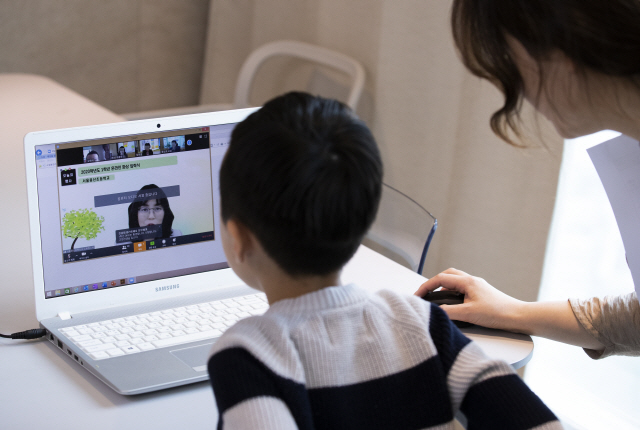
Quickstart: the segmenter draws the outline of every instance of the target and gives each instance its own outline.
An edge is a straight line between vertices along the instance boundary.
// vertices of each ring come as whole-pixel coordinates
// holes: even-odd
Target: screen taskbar
[[[90,247],[63,251],[63,262],[68,263],[123,254],[144,252],[159,249],[171,248],[171,247],[206,241],[214,240],[214,231],[165,238],[154,238],[141,241],[123,243],[115,246],[101,248],[97,248]]]
[[[228,262],[224,261],[222,262],[193,267],[150,274],[123,278],[99,281],[71,287],[44,291],[46,299],[52,298],[106,289],[162,279],[166,279],[174,277],[187,275],[229,268]]]

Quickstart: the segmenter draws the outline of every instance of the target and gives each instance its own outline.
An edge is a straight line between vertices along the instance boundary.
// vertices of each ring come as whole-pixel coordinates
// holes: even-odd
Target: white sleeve
[[[280,399],[273,397],[255,397],[242,402],[227,410],[221,418],[223,424],[222,429],[226,430],[243,429],[284,430],[293,430],[298,428],[287,405]]]

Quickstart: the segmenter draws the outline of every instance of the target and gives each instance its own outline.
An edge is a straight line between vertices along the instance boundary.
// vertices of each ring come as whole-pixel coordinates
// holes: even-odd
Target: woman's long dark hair
[[[558,49],[572,60],[579,71],[591,70],[612,76],[625,77],[640,85],[640,0],[454,0],[451,18],[453,36],[465,66],[475,75],[489,80],[503,92],[505,98],[504,105],[492,115],[490,122],[493,132],[509,143],[516,145],[508,136],[509,129],[519,137],[518,121],[524,95],[523,79],[511,58],[505,35],[510,35],[519,41],[533,58],[539,62]],[[544,78],[541,71],[540,84]]]
[[[144,186],[139,190],[135,200],[128,206],[129,228],[139,228],[140,226],[138,220],[138,211],[147,201],[155,198],[158,204],[163,207],[164,215],[162,225],[162,236],[160,237],[166,238],[170,237],[172,233],[172,225],[174,218],[174,216],[170,208],[168,200],[165,194],[161,188],[154,184],[150,184]],[[152,197],[146,197],[150,189],[157,194]]]

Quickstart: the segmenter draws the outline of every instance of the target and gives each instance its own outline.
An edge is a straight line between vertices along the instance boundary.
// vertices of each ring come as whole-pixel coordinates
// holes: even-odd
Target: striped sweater
[[[522,381],[507,363],[486,357],[477,345],[464,336],[438,307],[413,296],[402,296],[388,290],[371,294],[352,285],[327,288],[295,298],[275,302],[264,315],[247,318],[230,327],[213,346],[208,368],[219,412],[219,429],[452,429],[455,414],[460,411],[466,416],[469,429],[552,429],[562,428],[554,415]]]

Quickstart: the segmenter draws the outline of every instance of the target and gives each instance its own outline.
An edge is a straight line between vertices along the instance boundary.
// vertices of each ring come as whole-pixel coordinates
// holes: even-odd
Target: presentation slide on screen
[[[185,142],[183,137],[157,139],[146,147],[155,153],[153,157],[124,157],[59,167],[59,195],[63,259],[64,263],[130,252],[147,251],[189,242],[214,239],[214,225],[210,159],[209,150],[179,151]],[[94,147],[82,148],[85,160],[94,151]],[[148,141],[140,140],[143,150]]]

